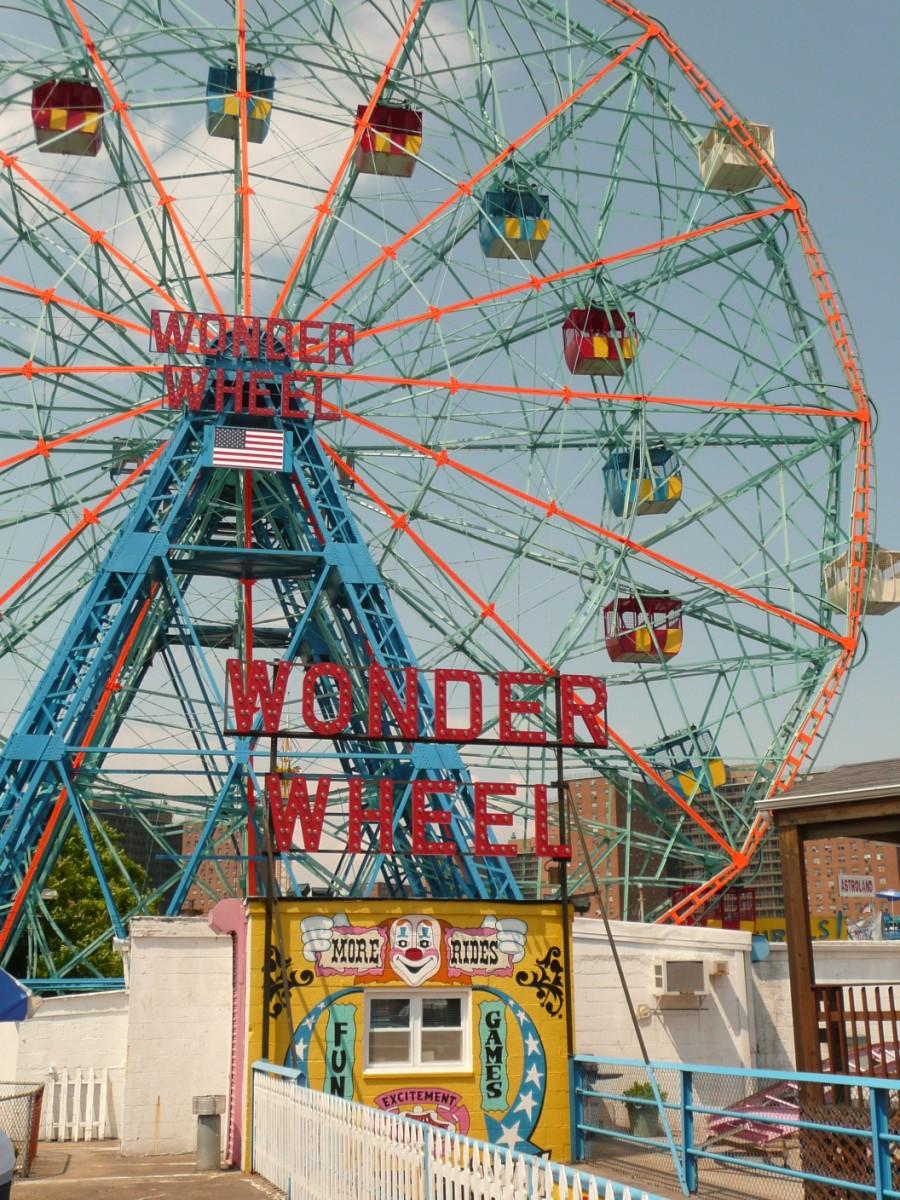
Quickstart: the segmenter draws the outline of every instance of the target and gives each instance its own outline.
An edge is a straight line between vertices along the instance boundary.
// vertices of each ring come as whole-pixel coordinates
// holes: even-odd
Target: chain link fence
[[[683,1097],[682,1070],[660,1066],[653,1070],[675,1146],[683,1162],[686,1123],[697,1194],[705,1200],[728,1200],[759,1196],[772,1200],[847,1200],[868,1195],[898,1194],[900,1179],[900,1091],[881,1086],[878,1099],[882,1107],[883,1137],[874,1142],[869,1084],[860,1078],[846,1095],[823,1078],[818,1103],[802,1097],[799,1082],[788,1077],[720,1070],[688,1071],[689,1086]],[[584,1160],[611,1169],[623,1181],[630,1175],[644,1187],[662,1191],[673,1186],[676,1174],[664,1128],[644,1065],[580,1061],[577,1076],[580,1147]]]
[[[37,1149],[44,1085],[24,1082],[0,1082],[0,1127],[9,1137],[16,1152],[16,1172],[28,1177]]]

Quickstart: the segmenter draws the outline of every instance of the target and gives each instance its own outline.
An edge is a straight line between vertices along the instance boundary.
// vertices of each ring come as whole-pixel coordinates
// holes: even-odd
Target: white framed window
[[[372,988],[365,992],[365,1070],[386,1072],[409,1071],[421,1072],[471,1069],[470,992],[464,989],[403,991],[392,988]]]

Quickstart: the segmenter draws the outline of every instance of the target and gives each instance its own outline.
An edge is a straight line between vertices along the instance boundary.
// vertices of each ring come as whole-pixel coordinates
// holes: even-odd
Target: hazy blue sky
[[[897,62],[900,55],[900,0],[753,0],[652,0],[642,7],[660,19],[672,35],[746,118],[774,126],[778,167],[806,201],[811,222],[831,264],[858,341],[867,388],[880,412],[876,444],[877,540],[882,546],[900,549],[900,395],[898,384],[900,259],[900,138],[897,131],[900,102]],[[819,765],[900,755],[900,608],[892,614],[868,619],[868,653],[850,675],[838,716],[819,759]]]

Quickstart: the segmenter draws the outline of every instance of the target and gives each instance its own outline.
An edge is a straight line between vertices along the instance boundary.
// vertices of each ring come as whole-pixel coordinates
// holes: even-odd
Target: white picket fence
[[[89,1068],[52,1074],[46,1078],[41,1115],[40,1139],[47,1141],[82,1141],[101,1140],[109,1137],[109,1074],[107,1068]]]
[[[572,1168],[434,1129],[420,1123],[303,1087],[292,1074],[257,1063],[253,1072],[252,1169],[293,1200],[447,1200],[657,1200],[646,1193],[634,1191]]]

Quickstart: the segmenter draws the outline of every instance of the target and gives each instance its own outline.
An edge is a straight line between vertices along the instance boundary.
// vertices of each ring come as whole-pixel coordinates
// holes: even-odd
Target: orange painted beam
[[[151,332],[150,327],[119,317],[70,298],[60,296],[52,289],[41,289],[17,279],[0,275],[0,289],[9,289],[39,299],[46,307],[52,304],[102,320],[110,324],[149,336]]]
[[[459,201],[462,196],[471,195],[474,188],[496,168],[561,115],[656,34],[648,29],[617,55],[612,60],[566,97],[465,181],[459,184],[453,192],[393,243],[382,248],[381,253],[311,311],[308,319],[313,320],[352,290],[370,274],[384,263],[395,258],[398,250],[416,237],[435,220]],[[276,315],[283,301],[281,295],[271,315]],[[290,289],[286,286],[283,295]]]
[[[738,226],[783,213],[789,208],[787,204],[779,204],[759,211],[740,215],[706,226],[691,230],[542,276],[534,275],[519,283],[443,306],[432,306],[418,313],[356,333],[356,341],[393,331],[429,320],[438,322],[442,317],[486,305],[531,291],[538,292],[547,285],[563,281],[638,257],[692,241],[702,237],[712,236]]]
[[[381,74],[361,120],[356,125],[353,135],[322,202],[317,208],[315,217],[295,259],[270,314],[272,318],[277,317],[287,299],[311,247],[326,217],[330,215],[332,202],[366,128],[371,115],[383,92],[385,86],[421,8],[423,0],[415,0],[393,49]],[[327,303],[315,311],[327,307]]]
[[[176,210],[174,197],[168,194],[146,150],[128,113],[128,105],[120,96],[98,52],[90,33],[73,0],[65,0],[66,6],[81,35],[86,49],[112,103],[112,111],[118,115],[138,155],[159,198],[159,204],[167,213],[216,311],[221,314],[223,310],[218,297]],[[177,302],[171,301],[177,309],[182,307]]]
[[[641,404],[680,408],[820,417],[854,420],[860,420],[857,410],[833,409],[820,406],[790,405],[641,393],[610,392],[560,388],[517,386],[467,381],[454,378],[405,377],[355,372],[322,371],[322,378],[395,387],[417,387],[448,390],[452,395],[461,391],[490,395],[503,395],[555,399],[566,405],[579,400],[595,403]]]
[[[238,190],[241,206],[241,255],[243,275],[242,302],[243,313],[248,316],[252,311],[252,289],[250,219],[250,197],[252,193],[249,180],[248,117],[248,104],[246,46],[247,29],[245,0],[236,0],[238,80],[240,139],[241,182]]]
[[[546,518],[558,518],[606,540],[611,541],[683,576],[841,645],[846,645],[847,639],[803,617],[781,608],[697,569],[654,550],[633,539],[577,515],[561,507],[554,501],[545,501],[452,458],[446,451],[429,448],[349,410],[341,408],[323,400],[323,407],[364,428],[430,459],[438,466],[446,466],[543,513]]]
[[[329,445],[322,443],[327,454],[343,473],[353,480],[372,502],[391,519],[392,524],[414,543],[466,597],[483,619],[490,620],[518,647],[531,662],[551,678],[556,672],[510,625],[497,614],[495,607],[478,594],[411,526],[409,517],[398,512],[344,459]],[[703,816],[692,808],[657,770],[605,721],[604,728],[610,740],[617,746],[688,816],[736,863],[740,858],[740,852],[731,847]]]
[[[163,405],[163,398],[158,398],[142,405],[89,424],[52,439],[39,439],[33,447],[0,460],[0,471],[5,470],[17,464],[38,456],[48,457],[53,450],[63,445],[89,437],[96,433],[125,421],[130,420],[157,409]]]
[[[0,376],[23,376],[27,378],[44,375],[68,375],[72,376],[106,374],[145,374],[162,373],[164,369],[163,365],[149,364],[91,364],[64,366],[48,364],[36,364],[30,360],[17,366],[0,366]]]
[[[104,251],[133,274],[170,306],[181,311],[186,311],[179,302],[131,259],[123,253],[108,239],[103,231],[94,228],[69,206],[40,182],[20,164],[15,156],[0,151],[0,162],[61,213],[74,225],[89,238],[91,244],[101,246]]]

